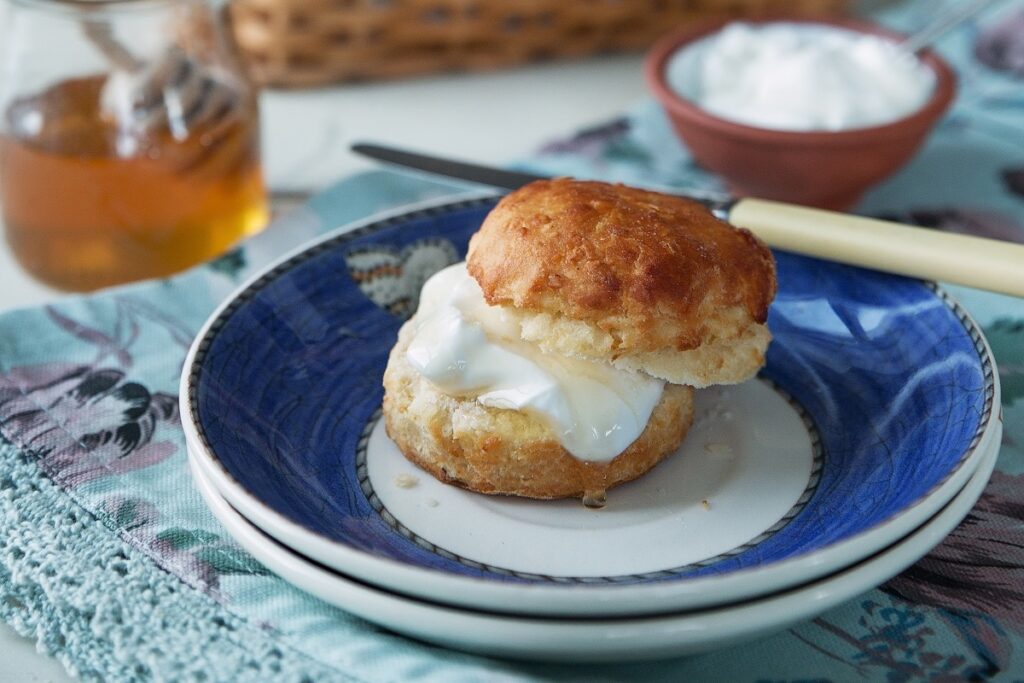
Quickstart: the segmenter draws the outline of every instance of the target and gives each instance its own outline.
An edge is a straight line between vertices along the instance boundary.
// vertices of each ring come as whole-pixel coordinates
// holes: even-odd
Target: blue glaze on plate
[[[190,407],[204,444],[233,479],[265,505],[323,537],[375,556],[454,574],[525,583],[553,580],[470,566],[414,544],[382,519],[361,491],[355,466],[359,441],[382,399],[381,377],[399,328],[426,276],[448,263],[465,257],[466,244],[495,200],[460,202],[381,221],[312,246],[253,283],[220,315],[203,340],[191,371]],[[712,563],[645,577],[608,577],[626,583],[679,580],[762,565],[810,553],[873,528],[915,505],[956,471],[976,444],[993,405],[992,369],[975,328],[945,296],[922,282],[777,252],[779,292],[768,319],[774,337],[762,375],[790,394],[809,414],[821,435],[825,461],[817,491],[787,525],[755,546]]]

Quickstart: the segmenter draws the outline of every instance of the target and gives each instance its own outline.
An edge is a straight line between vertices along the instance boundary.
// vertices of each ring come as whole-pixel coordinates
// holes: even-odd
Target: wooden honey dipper
[[[178,46],[170,46],[158,59],[148,62],[139,59],[117,40],[108,21],[88,19],[82,22],[84,32],[115,68],[102,89],[100,110],[120,127],[143,133],[169,133],[175,140],[183,140],[196,131],[202,131],[204,142],[196,147],[198,153],[176,161],[176,167],[182,171],[194,171],[216,148],[218,139],[223,135],[241,109],[236,91],[211,74],[209,69],[191,58]]]

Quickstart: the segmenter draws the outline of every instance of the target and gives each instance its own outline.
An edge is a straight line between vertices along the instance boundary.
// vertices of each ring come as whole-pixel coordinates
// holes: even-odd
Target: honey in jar
[[[258,152],[258,126],[255,104],[207,79],[192,98],[180,100],[192,113],[160,101],[120,116],[103,101],[112,84],[107,74],[64,80],[39,93],[8,103],[0,144],[0,196],[8,245],[24,268],[40,280],[62,289],[87,290],[126,281],[167,275],[224,252],[243,237],[259,230],[266,222],[267,210]]]
[[[5,77],[0,78],[0,202],[6,239],[15,258],[35,277],[61,289],[88,290],[131,280],[165,276],[222,253],[243,237],[261,229],[267,218],[265,191],[260,171],[257,99],[235,56],[221,3],[203,0],[9,0],[0,48]]]

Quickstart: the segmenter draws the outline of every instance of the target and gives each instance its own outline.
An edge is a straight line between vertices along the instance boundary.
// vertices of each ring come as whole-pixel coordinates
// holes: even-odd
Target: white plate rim
[[[954,297],[933,284],[935,295],[946,300],[965,325],[977,332],[976,342],[991,365],[992,396],[988,420],[977,442],[962,459],[960,467],[934,489],[895,517],[828,547],[787,560],[736,571],[723,576],[711,575],[682,581],[645,584],[599,585],[525,585],[451,574],[408,565],[395,560],[374,556],[318,535],[267,506],[235,480],[204,445],[189,402],[191,370],[203,339],[216,320],[244,291],[293,258],[344,233],[413,213],[502,195],[491,190],[452,197],[437,198],[392,209],[346,225],[299,245],[251,276],[217,307],[199,330],[184,362],[179,390],[179,408],[188,451],[201,460],[210,479],[220,494],[250,522],[283,544],[338,571],[367,582],[411,596],[471,608],[508,611],[510,603],[519,611],[540,615],[606,616],[644,611],[652,614],[733,602],[804,583],[846,567],[885,548],[923,524],[956,495],[974,473],[990,443],[998,445],[1002,434],[999,377],[992,353],[979,325]]]
[[[945,538],[971,510],[985,488],[997,461],[998,449],[989,449],[974,475],[950,502],[919,528],[890,547],[835,574],[774,595],[722,607],[653,616],[646,615],[632,618],[579,618],[557,619],[476,611],[419,600],[349,579],[344,575],[316,565],[267,538],[220,496],[195,456],[188,459],[196,486],[211,511],[238,543],[272,571],[299,588],[360,617],[403,634],[440,645],[481,654],[552,661],[627,661],[693,654],[772,632],[812,617],[890,579],[917,561]]]

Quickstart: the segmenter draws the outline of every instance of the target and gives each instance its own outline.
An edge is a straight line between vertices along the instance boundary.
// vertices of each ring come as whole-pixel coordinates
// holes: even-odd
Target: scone
[[[545,351],[607,361],[622,369],[638,370],[674,383],[697,387],[740,382],[752,377],[762,365],[770,336],[766,324],[768,308],[776,292],[774,261],[768,248],[749,232],[720,221],[698,202],[620,185],[561,179],[535,182],[503,198],[470,241],[467,265],[489,304],[509,308],[519,315],[523,338],[539,345]]]
[[[679,198],[604,183],[556,180],[532,183],[502,199],[470,242],[468,259],[433,276],[422,289],[418,313],[403,326],[384,375],[384,416],[387,433],[407,458],[440,479],[478,492],[544,498],[582,496],[586,502],[602,501],[606,489],[642,475],[678,448],[693,420],[693,386],[742,381],[758,371],[770,337],[764,322],[776,286],[771,252],[753,236],[714,219],[702,206]]]

